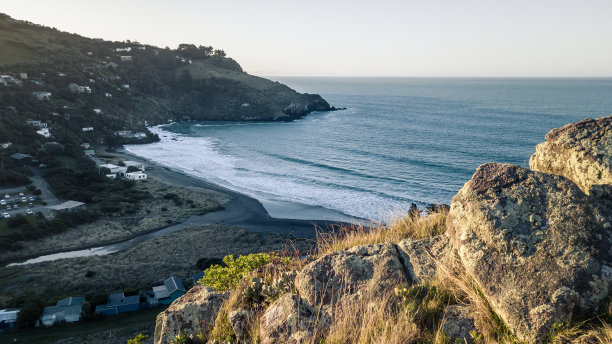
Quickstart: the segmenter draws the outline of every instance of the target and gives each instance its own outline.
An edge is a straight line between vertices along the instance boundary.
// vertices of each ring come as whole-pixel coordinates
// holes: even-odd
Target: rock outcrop
[[[573,181],[587,194],[592,194],[596,197],[612,199],[612,116],[595,119],[588,119],[551,130],[546,136],[546,142],[537,145],[536,151],[529,160],[530,168],[534,170],[563,176]]]
[[[287,293],[271,304],[262,317],[260,324],[260,336],[262,344],[283,343],[291,344],[312,343],[317,336],[325,333],[330,325],[330,318],[328,314],[319,308],[313,307],[298,295]]]
[[[458,341],[461,343],[468,343],[470,344],[474,342],[470,332],[477,330],[474,321],[474,316],[470,307],[466,305],[450,305],[444,311],[442,329],[446,335],[450,337],[450,343],[455,343]]]
[[[447,223],[448,232],[466,270],[477,282],[494,309],[512,330],[521,338],[531,340],[538,338],[555,322],[569,320],[576,311],[597,308],[605,298],[612,284],[612,236],[609,227],[612,219],[606,208],[596,203],[572,182],[564,177],[527,170],[518,166],[493,163],[487,163],[478,168],[472,178],[453,199]]]
[[[382,297],[387,294],[392,293],[395,287],[408,284],[404,268],[399,258],[398,250],[392,242],[373,245],[358,246],[345,251],[333,252],[322,257],[306,266],[296,277],[295,286],[299,293],[312,305],[327,307],[341,305],[347,302],[359,302],[360,298],[367,297]]]
[[[417,240],[409,239],[401,241],[398,245],[399,257],[406,271],[410,284],[416,284],[429,283],[435,280],[441,267],[447,269],[446,273],[452,273],[462,269],[457,256],[450,241],[448,236],[443,234],[434,237]]]
[[[175,301],[164,311],[157,316],[154,338],[154,344],[167,344],[174,340],[179,333],[197,333],[201,330],[205,331],[209,329],[214,322],[218,312],[223,302],[226,298],[228,294],[214,292],[211,288],[198,285],[189,290],[185,295]]]

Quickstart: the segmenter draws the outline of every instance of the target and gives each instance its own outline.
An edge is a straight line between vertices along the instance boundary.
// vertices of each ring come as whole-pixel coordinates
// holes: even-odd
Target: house
[[[0,148],[5,149],[11,148],[14,145],[10,142],[6,142],[4,143],[0,143]]]
[[[133,57],[131,56],[120,56],[121,61],[125,61],[124,62],[128,61],[132,61],[133,59]]]
[[[17,316],[20,310],[13,310],[3,309],[1,310],[0,311],[0,333],[7,331],[12,331],[15,329],[16,319],[17,321]]]
[[[48,128],[43,128],[41,129],[36,131],[36,133],[45,137],[46,138],[50,138],[51,136],[51,135]]]
[[[85,203],[71,200],[54,206],[52,206],[46,207],[51,210],[51,215],[54,216],[61,212],[76,212],[85,208]]]
[[[85,300],[81,297],[68,297],[57,302],[56,306],[45,307],[41,319],[42,324],[47,327],[51,326],[57,323],[67,322],[66,323],[76,322],[80,320],[82,312],[83,304]]]
[[[112,98],[112,94],[110,93],[105,93],[105,97],[110,98]]]
[[[140,50],[146,50],[146,47],[144,46],[138,46],[137,48]]]
[[[102,164],[100,165],[101,169],[103,167],[109,169],[111,174],[117,174],[120,176],[124,176],[127,171],[127,167],[123,166],[119,166],[112,164]]]
[[[86,149],[85,151],[84,149],[84,154],[89,157],[91,157],[95,156],[95,151],[92,149]]]
[[[67,73],[59,72],[57,73],[59,77],[64,77],[67,75],[65,74]]]
[[[96,108],[92,110],[95,112],[93,113],[98,114],[102,114],[102,110],[98,108]]]
[[[108,303],[106,304],[96,306],[95,311],[96,313],[100,313],[105,316],[114,315],[118,315],[119,313],[123,313],[137,311],[140,309],[140,298],[138,295],[125,297],[124,293],[113,293],[108,296]]]
[[[47,123],[36,120],[27,120],[26,123],[32,126],[39,128],[47,128]]]
[[[28,79],[28,74],[26,73],[21,72],[20,74],[19,72],[19,77],[22,79]]]
[[[46,100],[50,99],[51,95],[52,95],[51,92],[45,92],[39,91],[41,92],[32,92],[32,95],[39,100]]]
[[[88,86],[81,86],[75,83],[72,83],[68,85],[69,90],[73,93],[90,93],[92,92],[90,87]]]
[[[132,131],[115,131],[114,134],[116,136],[126,137],[130,137],[132,135]]]
[[[159,304],[164,304],[168,305],[178,298],[186,293],[186,290],[181,280],[175,277],[171,277],[164,281],[164,285],[161,286],[153,287],[154,298],[158,301]]]
[[[130,47],[125,47],[123,48],[116,48],[115,51],[118,52],[130,52],[132,48]]]
[[[141,171],[139,171],[135,172],[125,173],[125,178],[132,180],[142,180],[147,179],[147,175]]]
[[[15,78],[9,75],[0,75],[0,83],[1,83],[6,86],[13,84],[21,86],[23,83],[22,81]]]
[[[124,84],[121,86],[125,89],[129,89],[130,87],[130,85],[128,84]]]
[[[19,153],[16,153],[10,156],[10,157],[16,161],[19,166],[28,165],[29,165],[33,162],[33,158],[31,155]]]
[[[88,143],[83,143],[79,146],[84,149],[89,149],[91,145]]]
[[[201,280],[204,276],[204,270],[197,272],[196,273],[192,275],[192,278],[194,285],[200,285],[199,280]]]
[[[84,127],[83,126],[82,131],[85,132],[93,131],[94,128],[92,127]]]
[[[106,174],[105,176],[110,179],[116,179],[117,175],[113,173],[114,174]]]
[[[140,162],[132,161],[123,161],[124,166],[128,167],[128,168],[133,166],[134,167],[142,171],[145,171],[145,164]]]

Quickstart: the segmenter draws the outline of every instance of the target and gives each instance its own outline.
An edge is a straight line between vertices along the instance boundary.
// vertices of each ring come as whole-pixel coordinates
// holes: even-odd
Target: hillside
[[[226,56],[223,51],[211,47],[182,44],[176,49],[160,48],[135,42],[115,42],[89,38],[26,22],[13,19],[6,15],[0,14],[0,110],[3,120],[0,129],[0,141],[21,141],[14,133],[27,133],[24,121],[30,119],[48,122],[51,134],[62,143],[77,142],[118,143],[112,132],[119,130],[146,131],[145,126],[187,119],[240,121],[247,120],[292,120],[313,111],[332,110],[327,102],[318,95],[300,94],[284,85],[247,74],[236,61]],[[28,135],[26,142],[41,141],[37,134]],[[85,127],[94,127],[93,131],[84,138],[81,130]],[[154,136],[148,136],[145,141],[155,140]]]

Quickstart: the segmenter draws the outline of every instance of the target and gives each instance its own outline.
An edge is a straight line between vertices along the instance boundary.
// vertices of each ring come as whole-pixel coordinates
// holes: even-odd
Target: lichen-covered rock
[[[219,293],[214,291],[208,287],[198,285],[189,290],[185,295],[175,301],[164,311],[157,316],[154,339],[154,344],[167,344],[174,340],[179,333],[190,334],[208,330],[214,323],[218,312],[223,302],[227,297],[227,293]]]
[[[538,338],[555,322],[568,320],[577,309],[584,310],[600,306],[612,285],[612,242],[610,226],[612,219],[608,208],[596,203],[573,183],[565,177],[532,171],[513,165],[488,163],[481,166],[453,199],[447,223],[447,232],[451,237],[464,267],[480,286],[494,309],[512,330],[521,338],[531,340]]]
[[[448,273],[453,273],[462,269],[462,268],[448,236],[443,234],[433,237],[419,240],[407,239],[400,242],[397,246],[400,254],[399,256],[405,269],[411,284],[420,284],[433,282],[437,277],[439,267],[444,267]]]
[[[241,342],[246,338],[249,329],[248,327],[253,313],[244,309],[239,309],[229,312],[228,319],[233,329],[237,339]]]
[[[537,171],[554,174],[561,175],[573,181],[587,194],[592,194],[598,198],[612,199],[612,116],[595,119],[588,119],[551,130],[546,136],[546,142],[540,144],[536,147],[536,151],[530,159],[530,168]]]
[[[271,304],[261,318],[259,335],[262,344],[288,344],[311,343],[320,335],[326,332],[330,325],[330,316],[318,308],[312,307],[308,302],[297,295],[287,293]]]
[[[358,246],[345,251],[338,251],[326,255],[304,267],[297,275],[295,285],[301,296],[305,298],[310,304],[318,306],[327,306],[340,304],[344,302],[359,302],[361,297],[366,296],[373,298],[381,297],[393,293],[394,288],[408,283],[405,270],[399,258],[397,247],[391,243],[382,243],[382,244]]]
[[[468,305],[450,305],[444,310],[442,329],[446,335],[450,337],[450,343],[455,343],[458,339],[460,343],[475,343],[470,333],[477,330],[475,325],[473,311]]]

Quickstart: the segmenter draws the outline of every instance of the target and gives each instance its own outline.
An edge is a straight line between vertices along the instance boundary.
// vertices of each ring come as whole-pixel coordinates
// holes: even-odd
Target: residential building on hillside
[[[112,315],[117,315],[121,313],[136,311],[140,310],[140,298],[138,295],[125,297],[124,293],[113,293],[109,295],[107,304],[100,305],[96,306],[95,311],[96,313],[100,313],[105,316]]]
[[[18,314],[21,310],[13,310],[3,309],[1,310],[0,311],[0,333],[14,330],[16,326],[16,322]]]
[[[45,307],[41,319],[42,324],[47,327],[60,323],[67,322],[67,323],[76,322],[80,320],[82,313],[83,304],[85,300],[81,297],[68,297],[57,302],[56,306]]]
[[[32,92],[32,95],[39,100],[49,100],[51,97],[51,92],[45,92],[39,91],[41,92]]]
[[[125,177],[126,179],[135,180],[142,180],[147,179],[147,175],[141,171],[139,171],[135,172],[125,173]]]
[[[178,298],[186,293],[186,290],[181,280],[175,277],[171,277],[164,281],[164,285],[161,286],[153,287],[154,298],[156,299],[159,304],[164,304],[168,305]]]

